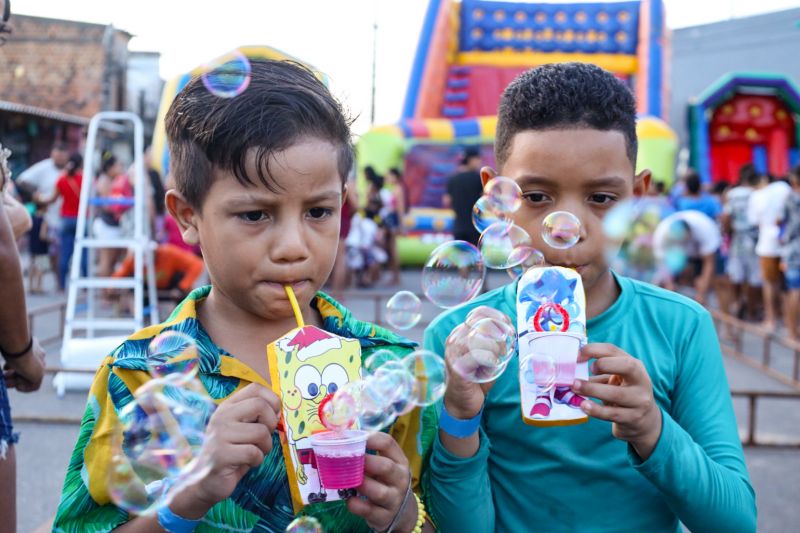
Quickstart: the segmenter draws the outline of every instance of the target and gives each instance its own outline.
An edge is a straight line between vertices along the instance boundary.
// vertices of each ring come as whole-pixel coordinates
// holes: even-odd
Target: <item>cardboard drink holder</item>
[[[283,429],[279,434],[295,513],[299,512],[305,505],[342,499],[352,495],[352,490],[327,491],[320,481],[316,458],[310,442],[311,435],[326,430],[319,417],[319,406],[324,398],[346,383],[361,379],[361,349],[359,340],[344,338],[313,326],[305,326],[293,293],[289,297],[297,318],[298,326],[267,346],[267,353],[272,391],[281,398],[281,424]]]
[[[517,323],[519,342],[519,363],[520,403],[523,421],[527,424],[537,426],[560,426],[584,423],[589,419],[579,407],[584,398],[572,393],[571,387],[575,379],[588,379],[588,363],[576,364],[580,349],[586,342],[586,303],[581,277],[575,270],[562,267],[542,267],[529,269],[519,280],[517,294]]]

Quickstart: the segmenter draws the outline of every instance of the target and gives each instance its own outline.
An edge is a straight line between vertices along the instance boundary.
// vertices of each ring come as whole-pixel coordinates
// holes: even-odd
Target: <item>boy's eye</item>
[[[262,211],[253,210],[255,211],[249,211],[242,213],[238,215],[241,219],[247,222],[258,222],[262,220],[266,217],[265,213]]]
[[[328,208],[318,207],[313,208],[309,209],[309,216],[314,219],[319,219],[324,218],[332,214],[332,210]]]
[[[541,203],[550,199],[546,194],[537,192],[527,193],[522,196],[527,201],[531,203]]]
[[[612,202],[616,200],[616,197],[612,195],[603,193],[592,194],[589,198],[591,202],[599,204],[607,204]]]

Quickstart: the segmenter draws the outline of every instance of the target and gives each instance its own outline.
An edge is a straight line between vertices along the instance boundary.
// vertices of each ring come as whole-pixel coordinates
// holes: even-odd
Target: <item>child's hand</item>
[[[476,359],[475,364],[491,364],[491,359],[496,359],[505,347],[504,342],[500,340],[494,341],[488,337],[472,343],[468,347],[466,338],[469,333],[469,328],[482,319],[489,318],[505,323],[513,329],[510,319],[499,311],[485,306],[481,306],[472,310],[467,316],[464,323],[457,326],[449,335],[445,345],[445,360],[448,371],[448,384],[445,394],[445,405],[449,414],[460,419],[471,419],[479,413],[484,403],[486,396],[493,385],[494,381],[478,384],[465,379],[454,368],[454,360],[470,355]],[[476,350],[475,354],[469,354],[470,350]]]
[[[411,475],[407,459],[397,442],[388,434],[379,432],[369,436],[366,448],[377,451],[380,455],[367,455],[365,459],[365,480],[357,489],[358,493],[365,498],[354,497],[347,500],[347,505],[350,512],[365,519],[370,528],[379,531],[386,531],[400,510],[404,500],[408,497],[402,516],[399,516],[394,529],[398,531],[411,531],[416,523],[418,511],[414,496],[408,493],[410,486],[409,482]]]
[[[579,364],[596,357],[591,369],[593,375],[589,381],[575,380],[573,391],[578,394],[595,398],[602,401],[601,405],[586,399],[581,405],[581,409],[590,416],[612,422],[612,432],[615,437],[630,443],[643,461],[650,456],[656,445],[660,436],[662,423],[661,412],[654,399],[651,381],[643,363],[612,344],[594,343],[582,347],[578,360]]]
[[[253,383],[241,389],[222,403],[213,414],[206,430],[207,440],[201,453],[200,462],[211,466],[207,475],[175,498],[175,504],[170,507],[182,517],[202,516],[214,505],[230,496],[241,479],[250,469],[261,465],[265,456],[272,450],[272,435],[279,421],[280,399],[271,391],[261,385]],[[181,514],[180,509],[188,514]]]

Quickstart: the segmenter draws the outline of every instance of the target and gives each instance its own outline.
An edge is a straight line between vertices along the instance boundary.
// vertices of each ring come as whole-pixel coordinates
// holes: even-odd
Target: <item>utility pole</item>
[[[371,126],[375,124],[376,91],[376,65],[377,43],[377,32],[378,28],[377,19],[377,9],[373,21],[373,38],[371,84],[371,98],[370,121]]]

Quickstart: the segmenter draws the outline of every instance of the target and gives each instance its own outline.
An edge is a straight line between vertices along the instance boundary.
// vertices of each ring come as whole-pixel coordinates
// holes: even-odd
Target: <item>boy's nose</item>
[[[275,262],[282,263],[291,263],[303,261],[309,257],[309,251],[301,230],[284,225],[283,227],[277,228],[277,237],[270,245],[270,254]]]

